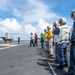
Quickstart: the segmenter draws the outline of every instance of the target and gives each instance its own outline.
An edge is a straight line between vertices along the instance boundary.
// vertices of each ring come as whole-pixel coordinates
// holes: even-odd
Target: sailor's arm
[[[58,27],[57,29],[53,29],[53,34],[58,35],[60,33],[60,29]]]

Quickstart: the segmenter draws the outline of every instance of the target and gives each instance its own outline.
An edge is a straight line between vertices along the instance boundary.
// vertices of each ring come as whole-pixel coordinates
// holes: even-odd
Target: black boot
[[[67,63],[63,66],[68,67],[68,63]]]
[[[59,69],[63,69],[63,65],[60,65],[55,68]]]

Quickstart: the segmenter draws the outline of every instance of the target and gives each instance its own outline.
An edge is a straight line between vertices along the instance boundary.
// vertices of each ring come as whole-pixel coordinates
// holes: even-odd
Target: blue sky
[[[55,21],[59,20],[61,17],[65,17],[67,20],[67,24],[65,24],[71,27],[73,23],[73,21],[70,16],[72,10],[75,9],[75,0],[0,0],[0,36],[5,36],[5,32],[6,34],[8,31],[8,36],[13,36],[14,39],[17,39],[18,36],[20,36],[22,40],[30,39],[29,38],[31,32],[36,33],[34,32],[38,33],[38,36],[46,27],[46,26],[50,25],[51,26],[54,22]]]

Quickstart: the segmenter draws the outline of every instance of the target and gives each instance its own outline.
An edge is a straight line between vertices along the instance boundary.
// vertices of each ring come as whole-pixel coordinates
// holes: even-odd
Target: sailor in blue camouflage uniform
[[[71,36],[69,45],[70,51],[70,64],[69,68],[68,73],[67,75],[75,75],[75,10],[73,10],[71,14],[71,17],[74,21],[71,31]]]
[[[64,33],[64,36],[60,35],[62,34],[60,33],[64,31],[61,30],[66,27],[65,23],[66,25],[66,19],[65,18],[61,18],[59,21],[60,25],[60,31],[61,29],[59,36],[59,38],[60,42],[59,40],[58,53],[59,64],[60,65],[55,68],[59,69],[63,69],[63,67],[68,67],[68,63],[67,52],[67,44],[68,40],[65,39],[67,38],[63,38],[65,35]],[[62,36],[63,40],[62,41],[61,37]],[[68,33],[69,35],[69,31],[68,29]]]
[[[53,29],[54,39],[55,51],[55,61],[58,62],[59,62],[58,55],[58,51],[57,46],[58,48],[58,36],[60,32],[59,25],[58,21],[55,21],[53,25]]]

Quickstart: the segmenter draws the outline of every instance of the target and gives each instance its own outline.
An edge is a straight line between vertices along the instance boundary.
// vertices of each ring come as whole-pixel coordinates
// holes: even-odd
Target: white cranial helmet
[[[73,10],[71,14],[71,18],[73,18],[74,17],[75,19],[75,10]]]
[[[53,25],[55,26],[60,24],[59,23],[58,21],[57,21],[55,21]]]
[[[65,25],[67,21],[66,20],[64,17],[60,19],[59,22],[60,24]]]
[[[49,26],[47,26],[47,29],[51,29],[51,27]]]

